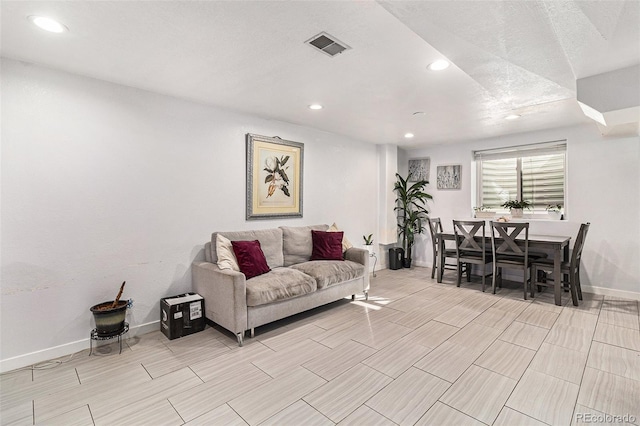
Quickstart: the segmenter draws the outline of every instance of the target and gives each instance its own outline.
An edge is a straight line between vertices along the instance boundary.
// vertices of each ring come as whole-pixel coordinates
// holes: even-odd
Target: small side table
[[[373,273],[373,277],[377,277],[376,276],[375,268],[377,263],[377,258],[376,253],[372,251],[371,253],[370,251],[370,257],[374,258]]]
[[[103,336],[98,336],[97,329],[92,329],[90,336],[90,351],[89,356],[91,356],[93,348],[93,341],[105,340],[109,340],[118,337],[119,348],[120,350],[119,355],[122,351],[122,336],[129,331],[129,324],[125,321],[123,330],[119,333],[114,335],[102,337]]]

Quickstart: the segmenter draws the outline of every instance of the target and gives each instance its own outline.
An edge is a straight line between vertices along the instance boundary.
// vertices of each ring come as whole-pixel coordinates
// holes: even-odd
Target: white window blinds
[[[481,201],[478,205],[481,205],[489,208],[496,209],[500,208],[501,204],[508,200],[518,198],[518,193],[517,184],[518,180],[517,171],[517,159],[513,158],[509,159],[487,160],[482,162],[481,167],[481,182],[482,186]]]
[[[510,200],[526,200],[531,202],[533,210],[543,210],[549,205],[559,204],[564,207],[565,191],[565,165],[566,141],[556,141],[545,143],[489,150],[477,151],[473,153],[477,164],[479,188],[477,195],[477,205],[496,209],[500,209],[503,203]]]
[[[559,205],[564,206],[564,200],[565,176],[564,172],[565,158],[565,153],[525,157],[522,158],[522,195],[524,199],[532,202],[534,209],[544,209],[549,205]]]

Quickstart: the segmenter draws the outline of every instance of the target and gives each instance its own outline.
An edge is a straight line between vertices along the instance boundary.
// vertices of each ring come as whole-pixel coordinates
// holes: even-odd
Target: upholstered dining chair
[[[562,263],[561,270],[563,277],[568,277],[568,283],[565,279],[564,283],[569,285],[573,304],[575,307],[579,304],[578,300],[583,300],[580,281],[580,266],[582,253],[587,234],[590,226],[589,222],[581,224],[572,251],[570,260]],[[538,271],[548,272],[553,271],[553,259],[535,259],[532,263],[532,278],[538,279]],[[535,285],[546,285],[554,280],[550,278],[546,278],[546,282],[536,282],[531,284],[531,295],[533,298]]]
[[[485,292],[485,278],[492,273],[487,274],[485,265],[492,262],[492,255],[488,250],[485,232],[485,220],[473,221],[462,221],[454,220],[453,223],[456,245],[456,254],[458,275],[457,280],[457,286],[459,287],[461,283],[461,276],[463,272],[463,265],[466,265],[467,271],[467,281],[470,282],[470,276],[471,264],[476,264],[481,266],[482,287],[482,291]]]
[[[493,273],[492,288],[494,295],[496,290],[496,284],[499,278],[500,286],[502,282],[502,268],[523,270],[524,299],[527,300],[527,285],[530,281],[528,277],[528,273],[531,266],[532,260],[529,256],[529,222],[495,222],[491,221],[491,240],[493,259]]]
[[[447,248],[445,247],[442,253],[440,253],[440,238],[439,234],[443,232],[442,222],[440,218],[429,218],[429,228],[431,236],[433,256],[433,259],[431,277],[433,280],[437,268],[439,274],[443,273],[444,269],[457,270],[457,264],[451,263],[452,262],[447,263],[447,258],[452,259],[456,259],[456,252],[455,248]],[[438,268],[441,254],[442,254],[443,268]],[[442,280],[442,276],[438,276],[438,280]]]

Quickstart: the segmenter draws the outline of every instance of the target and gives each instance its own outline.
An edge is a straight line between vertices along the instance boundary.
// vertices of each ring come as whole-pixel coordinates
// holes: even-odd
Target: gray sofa
[[[211,242],[205,243],[205,261],[194,262],[192,272],[194,290],[205,298],[205,317],[235,334],[241,347],[246,330],[250,330],[253,338],[254,328],[346,297],[362,293],[368,298],[369,282],[369,252],[363,249],[350,248],[344,252],[344,260],[322,260],[310,261],[313,246],[311,230],[327,231],[328,225],[298,227],[283,227],[270,229],[219,233],[232,241],[258,240],[264,253],[270,272],[247,280],[244,274],[230,269],[220,269],[217,264],[216,243],[217,233],[212,234]]]

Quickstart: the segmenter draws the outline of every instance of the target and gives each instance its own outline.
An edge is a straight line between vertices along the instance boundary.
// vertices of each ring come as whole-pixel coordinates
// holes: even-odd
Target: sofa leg
[[[243,345],[243,338],[244,332],[239,332],[241,333],[236,333],[237,338],[239,347],[242,347]]]
[[[365,300],[368,301],[369,294],[368,291],[366,291],[364,292],[365,298]]]
[[[355,301],[356,297],[356,296],[354,293],[351,297],[352,301]]]
[[[255,330],[256,329],[252,328],[250,330],[250,337],[253,338],[254,338],[255,334]]]

